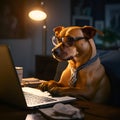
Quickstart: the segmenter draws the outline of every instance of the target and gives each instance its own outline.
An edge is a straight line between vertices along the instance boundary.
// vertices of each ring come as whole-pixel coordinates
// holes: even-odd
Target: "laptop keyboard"
[[[57,100],[50,98],[43,96],[38,96],[33,94],[27,93],[29,92],[24,92],[24,94],[27,104],[32,105],[46,102],[55,101]]]

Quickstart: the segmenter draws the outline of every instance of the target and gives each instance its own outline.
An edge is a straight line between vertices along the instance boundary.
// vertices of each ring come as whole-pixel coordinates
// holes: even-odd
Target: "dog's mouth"
[[[52,54],[53,58],[60,62],[65,61],[67,61],[73,59],[73,56],[71,56],[67,58],[68,57],[64,58],[63,58],[57,55]]]
[[[67,61],[73,59],[73,57],[77,54],[75,53],[74,52],[74,51],[69,49],[65,50],[66,49],[61,50],[60,47],[56,48],[56,47],[52,49],[52,54],[53,58],[54,58],[59,61]]]

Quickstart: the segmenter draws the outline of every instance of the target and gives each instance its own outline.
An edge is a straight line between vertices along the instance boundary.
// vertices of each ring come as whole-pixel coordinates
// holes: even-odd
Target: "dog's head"
[[[93,37],[95,36],[96,32],[97,32],[102,35],[104,34],[100,31],[99,31],[93,27],[91,26],[87,26],[81,27],[77,26],[73,26],[67,27],[59,26],[55,28],[54,29],[55,36],[53,36],[52,41],[55,46],[52,50],[52,53],[53,57],[59,61],[69,60],[72,59],[87,55],[91,56],[93,49],[92,51],[94,45],[92,45],[93,43]],[[92,43],[91,41],[92,39]]]

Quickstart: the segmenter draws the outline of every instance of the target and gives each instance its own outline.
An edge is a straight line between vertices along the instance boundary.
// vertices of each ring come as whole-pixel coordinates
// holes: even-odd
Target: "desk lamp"
[[[45,21],[47,17],[47,15],[43,10],[44,2],[41,2],[41,7],[39,6],[37,6],[30,10],[30,12],[28,14],[29,18],[35,21],[43,21],[44,25],[43,23],[42,37],[42,55],[46,55],[46,27],[47,29],[46,25],[46,21]]]

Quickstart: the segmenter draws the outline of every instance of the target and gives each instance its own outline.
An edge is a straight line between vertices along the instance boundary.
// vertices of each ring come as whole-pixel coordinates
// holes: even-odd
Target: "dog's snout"
[[[57,55],[59,55],[59,50],[57,49],[52,49],[52,54]]]

